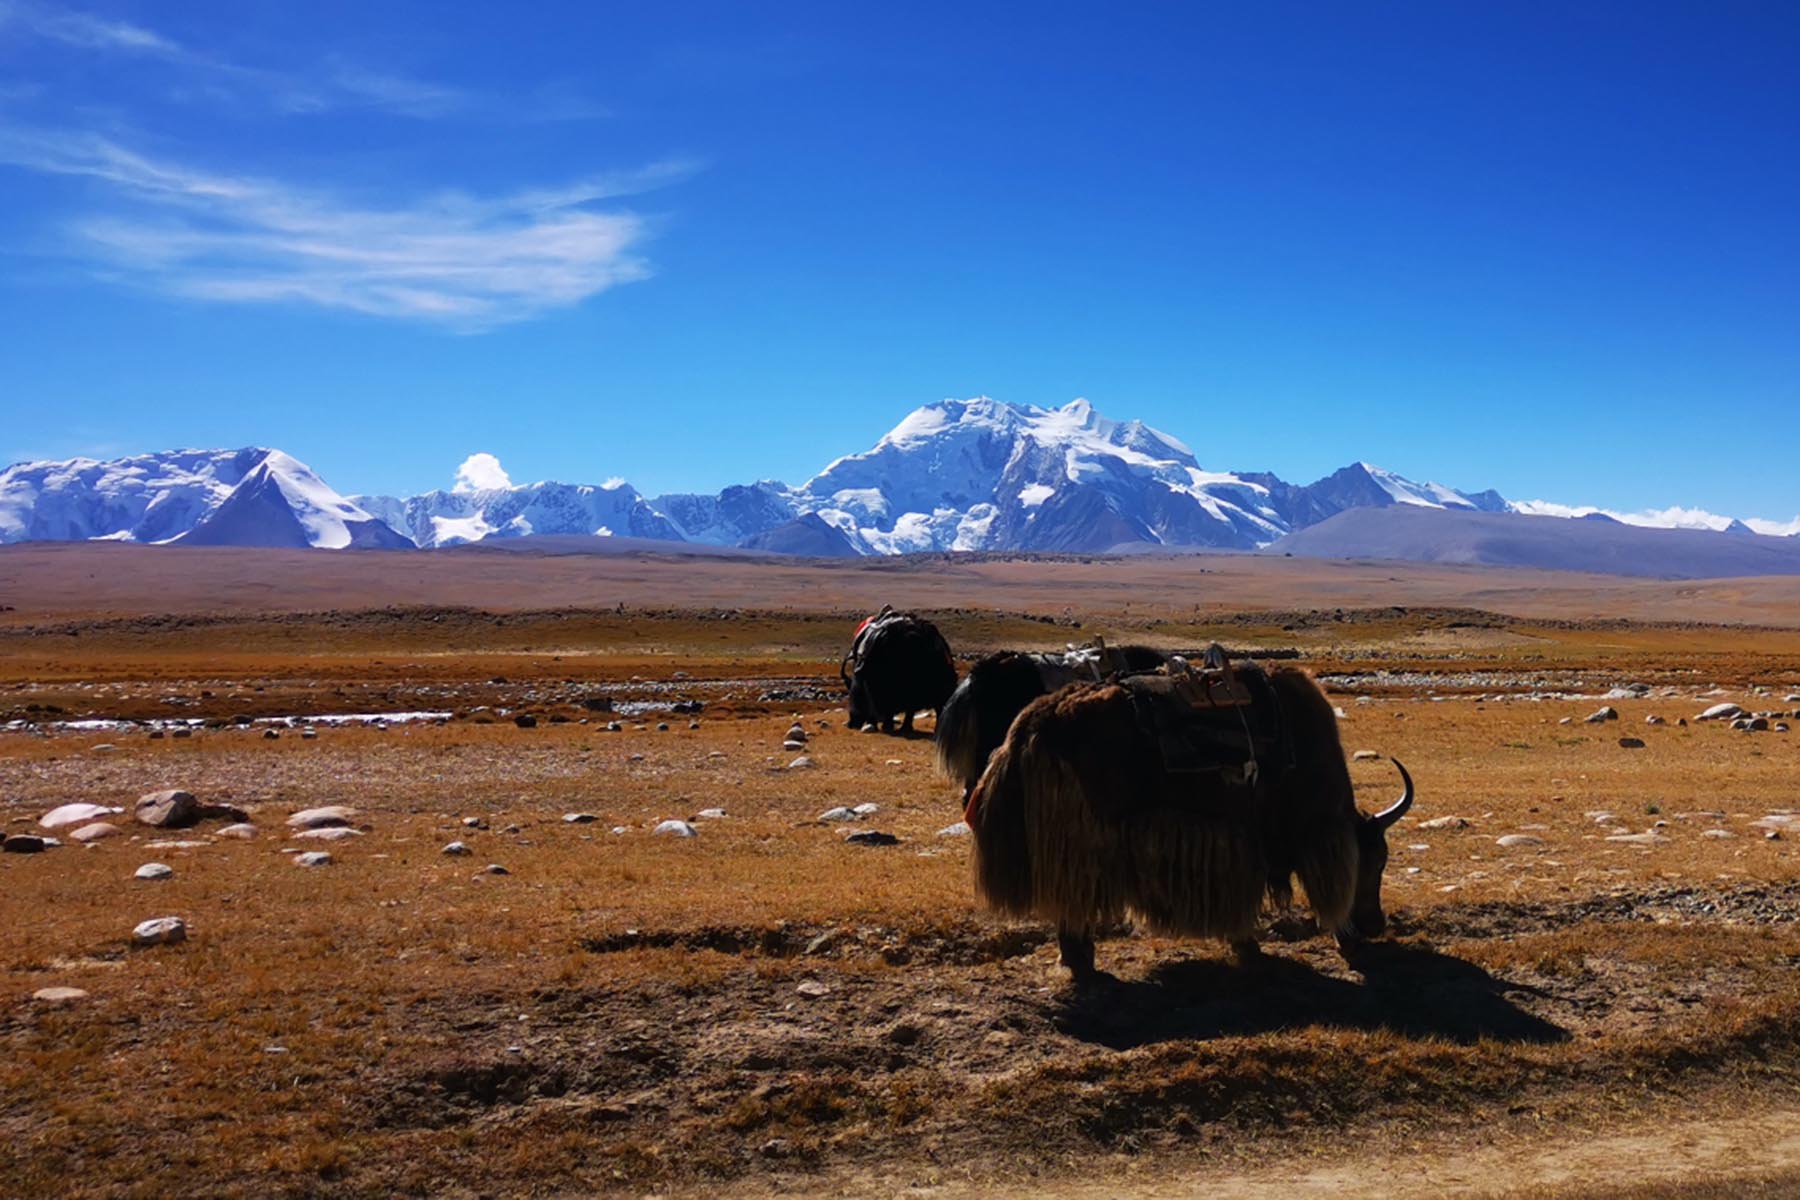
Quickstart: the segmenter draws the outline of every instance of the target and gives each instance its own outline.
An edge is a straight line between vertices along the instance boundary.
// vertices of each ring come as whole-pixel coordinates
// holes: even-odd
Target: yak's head
[[[1380,936],[1387,926],[1381,900],[1382,877],[1388,860],[1387,830],[1410,809],[1414,798],[1413,781],[1403,765],[1392,759],[1403,780],[1403,794],[1394,804],[1374,815],[1358,814],[1356,829],[1359,853],[1356,887],[1348,928],[1339,934],[1340,943],[1352,944],[1358,940]]]
[[[858,671],[847,679],[849,691],[848,708],[848,727],[854,730],[858,730],[869,724],[879,723],[881,717],[875,712],[866,682],[862,677],[862,673]]]

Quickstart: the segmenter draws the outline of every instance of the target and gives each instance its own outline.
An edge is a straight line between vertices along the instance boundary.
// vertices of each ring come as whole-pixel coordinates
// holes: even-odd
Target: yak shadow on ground
[[[1553,1043],[1568,1040],[1568,1031],[1516,1005],[1506,993],[1543,994],[1493,976],[1476,965],[1421,945],[1386,942],[1366,945],[1353,952],[1350,961],[1361,980],[1327,975],[1298,960],[1268,954],[1246,967],[1219,960],[1184,960],[1157,965],[1144,980],[1109,979],[1067,997],[1052,1018],[1061,1031],[1081,1040],[1121,1050],[1166,1041],[1252,1035],[1306,1027],[1392,1032],[1410,1037],[1437,1037],[1465,1045],[1483,1039],[1516,1043]]]

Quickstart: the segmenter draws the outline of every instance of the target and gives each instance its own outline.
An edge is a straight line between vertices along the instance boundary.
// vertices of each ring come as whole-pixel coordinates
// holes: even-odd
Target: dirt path
[[[923,1187],[876,1180],[840,1181],[819,1190],[782,1188],[781,1195],[890,1195],[952,1200],[974,1197],[1025,1196],[1063,1200],[1174,1200],[1200,1196],[1250,1200],[1304,1200],[1308,1198],[1414,1200],[1448,1196],[1631,1200],[1800,1195],[1800,1108],[1785,1106],[1761,1110],[1736,1098],[1738,1104],[1709,1106],[1712,1116],[1701,1120],[1688,1110],[1647,1118],[1603,1133],[1558,1131],[1547,1136],[1502,1134],[1484,1145],[1458,1147],[1439,1141],[1322,1161],[1316,1156],[1249,1172],[1235,1167],[1196,1168],[1155,1176],[1148,1169],[1087,1180],[1034,1179],[1011,1186],[993,1183]]]

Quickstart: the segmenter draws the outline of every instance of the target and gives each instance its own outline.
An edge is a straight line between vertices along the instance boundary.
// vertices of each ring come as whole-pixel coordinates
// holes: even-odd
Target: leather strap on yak
[[[1215,645],[1207,650],[1198,669],[1178,658],[1171,661],[1167,673],[1126,676],[1119,681],[1131,695],[1138,722],[1156,741],[1165,772],[1186,774],[1213,774],[1229,786],[1253,787],[1267,770],[1281,770],[1290,764],[1279,701],[1265,674],[1256,667],[1240,672],[1232,668],[1222,648]]]

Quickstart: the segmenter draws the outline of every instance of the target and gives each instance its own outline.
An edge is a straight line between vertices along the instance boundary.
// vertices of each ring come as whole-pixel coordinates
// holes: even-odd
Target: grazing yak
[[[902,733],[912,733],[914,713],[926,709],[939,713],[957,683],[956,671],[948,644],[933,624],[924,619],[886,607],[859,626],[849,652],[840,663],[840,676],[849,694],[849,724],[853,729],[878,724],[884,732],[893,732],[896,718],[900,718]]]
[[[1032,702],[1018,717],[970,796],[966,816],[974,834],[976,886],[990,906],[1007,914],[1048,919],[1057,925],[1062,959],[1079,985],[1095,979],[1093,934],[1128,914],[1155,933],[1222,938],[1245,960],[1257,953],[1254,935],[1265,896],[1279,908],[1292,902],[1292,879],[1297,876],[1322,928],[1333,930],[1344,948],[1386,928],[1379,890],[1387,859],[1386,832],[1413,804],[1413,781],[1396,759],[1404,787],[1400,800],[1374,816],[1358,811],[1332,707],[1318,685],[1299,669],[1246,666],[1191,675],[1178,662],[1170,673],[1075,684]]]
[[[938,766],[947,777],[962,785],[965,806],[993,752],[1001,745],[1014,719],[1032,701],[1076,681],[1103,679],[1109,675],[1153,671],[1168,662],[1165,653],[1140,645],[1109,647],[1098,641],[1092,647],[1074,648],[1064,653],[1000,652],[980,660],[960,682],[939,715],[935,731],[935,749]]]

